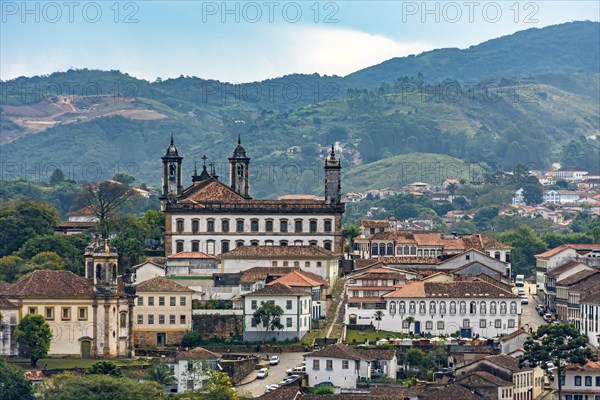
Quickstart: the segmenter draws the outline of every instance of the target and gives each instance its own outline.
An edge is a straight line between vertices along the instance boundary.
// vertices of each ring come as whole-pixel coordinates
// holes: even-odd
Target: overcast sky
[[[165,78],[187,75],[233,82],[248,82],[295,73],[312,73],[344,75],[394,57],[399,57],[443,47],[465,48],[487,40],[526,29],[579,20],[600,20],[600,1],[540,1],[532,2],[496,1],[418,2],[404,1],[335,1],[331,2],[299,1],[216,2],[208,1],[86,1],[26,2],[1,0],[0,79],[7,80],[20,76],[46,74],[71,68],[118,69],[133,76],[153,81],[158,77]]]

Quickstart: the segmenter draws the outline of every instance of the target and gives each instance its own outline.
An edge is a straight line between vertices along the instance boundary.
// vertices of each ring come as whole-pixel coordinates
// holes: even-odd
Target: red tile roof
[[[193,349],[188,351],[178,351],[176,357],[177,360],[217,360],[221,358],[221,355],[208,350],[201,347],[197,347]]]
[[[167,257],[169,259],[215,259],[218,257],[201,252],[180,252],[175,254],[174,254]]]
[[[347,345],[339,343],[335,343],[337,344],[330,345],[320,350],[318,350],[308,354],[307,357],[321,357],[336,358],[354,360],[364,360],[373,361],[375,358],[370,357]]]
[[[292,287],[312,287],[323,286],[327,285],[327,282],[317,275],[304,272],[305,271],[298,270],[297,271],[293,271],[279,278],[275,281],[269,283],[266,285],[272,285],[276,283],[280,283]]]
[[[570,246],[565,245],[561,245],[561,246],[551,249],[543,253],[535,255],[535,258],[544,259],[548,259],[570,248]]]
[[[244,257],[266,258],[271,259],[280,257],[287,258],[298,258],[302,257],[313,258],[318,257],[334,258],[339,257],[339,255],[322,247],[314,245],[290,245],[288,246],[244,246],[238,247],[226,253],[221,254],[221,259],[228,259]]]
[[[478,279],[467,281],[438,282],[416,281],[411,281],[406,283],[393,292],[382,296],[388,298],[477,298],[481,297],[498,298],[519,298],[514,294],[489,283]]]
[[[260,280],[265,280],[269,277],[281,277],[289,273],[301,269],[298,267],[253,267],[243,271],[241,276],[239,282],[243,284],[251,284],[255,283]]]
[[[272,285],[268,285],[251,293],[244,295],[247,296],[311,296],[311,293],[298,289],[276,282]]]
[[[585,264],[579,262],[574,260],[570,260],[561,265],[554,269],[549,272],[546,273],[547,276],[557,277],[563,273],[568,271],[580,265],[584,265],[585,267]]]
[[[93,296],[95,292],[92,280],[81,277],[69,271],[61,270],[36,270],[26,275],[3,291],[4,295],[9,296],[36,297],[40,296],[47,297],[84,297]]]

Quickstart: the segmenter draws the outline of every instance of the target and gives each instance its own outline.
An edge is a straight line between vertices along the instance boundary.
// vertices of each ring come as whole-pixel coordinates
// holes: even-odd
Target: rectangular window
[[[310,263],[311,262],[307,261],[305,263],[305,268],[310,268]]]
[[[342,360],[342,369],[349,369],[349,361],[347,360]]]
[[[29,314],[36,314],[37,312],[37,307],[29,307]]]
[[[470,326],[470,320],[468,319],[464,319],[463,322],[463,328],[469,328]]]
[[[254,232],[258,232],[259,228],[259,221],[257,220],[251,220],[251,231]]]
[[[313,359],[313,370],[319,370],[320,368],[320,360],[315,359],[314,361]]]
[[[592,377],[590,376],[586,376],[585,379],[585,386],[592,386]]]
[[[295,232],[297,233],[301,233],[303,228],[302,220],[296,220],[294,223]]]
[[[257,300],[252,300],[251,303],[251,308],[252,310],[256,310],[257,308]]]
[[[439,330],[443,330],[444,328],[444,321],[438,321],[437,324],[437,329]]]
[[[500,328],[502,327],[502,323],[501,319],[495,319],[494,323],[494,327],[496,328]]]
[[[182,241],[177,241],[176,244],[176,252],[179,253],[183,252],[184,248],[184,242]]]
[[[169,323],[172,324],[176,324],[176,316],[174,315],[170,315],[169,318]]]
[[[229,250],[229,241],[222,241],[221,244],[222,253],[227,253]]]
[[[191,246],[192,253],[193,252],[199,252],[200,247],[200,243],[197,241],[192,241]]]
[[[137,300],[137,305],[139,306],[143,306],[144,302],[143,301],[143,297],[141,296],[139,296]]]
[[[85,307],[79,307],[78,310],[78,320],[82,321],[83,320],[87,320],[87,308]]]
[[[180,296],[180,306],[186,306],[186,297],[182,296],[181,298]]]
[[[62,307],[61,318],[63,320],[70,320],[71,318],[70,314],[71,312],[71,308],[69,307]]]
[[[239,232],[243,232],[244,230],[244,221],[242,220],[237,220],[236,223],[236,231]]]
[[[171,296],[170,299],[170,306],[176,306],[176,298],[175,296]]]
[[[180,324],[186,324],[187,318],[186,320],[186,315],[180,315]]]
[[[581,386],[582,382],[582,377],[580,376],[575,376],[574,381],[575,386]]]
[[[292,328],[292,319],[291,317],[287,317],[286,320],[286,327],[290,328],[291,326]]]
[[[199,221],[197,220],[192,220],[192,232],[195,233],[199,232]]]
[[[326,370],[333,370],[333,360],[326,360]]]
[[[48,320],[53,320],[54,318],[54,308],[52,307],[46,307],[45,310],[45,319]]]
[[[215,224],[214,220],[208,220],[207,223],[207,232],[214,232],[215,230]]]
[[[273,221],[269,220],[265,222],[265,230],[268,232],[272,232],[273,230]]]
[[[425,326],[427,330],[432,330],[433,328],[433,321],[426,321],[426,322]]]
[[[316,267],[322,267],[322,262],[318,261],[316,263]]]
[[[154,315],[148,315],[148,324],[154,324]]]
[[[598,377],[595,377],[595,386],[596,386],[600,387],[600,376],[596,376]]]
[[[176,223],[176,228],[177,232],[182,232],[184,229],[184,221],[182,220],[177,220]]]
[[[288,222],[285,220],[281,221],[280,222],[280,232],[287,232],[288,230]]]
[[[161,296],[159,298],[159,306],[164,306],[165,304],[165,297]]]
[[[324,223],[324,231],[327,232],[331,232],[332,230],[332,225],[331,221],[327,220]]]
[[[252,289],[252,285],[250,284],[242,284],[241,290],[244,291],[251,291]]]
[[[143,315],[141,314],[137,314],[137,324],[139,325],[143,324]]]
[[[148,299],[148,305],[150,306],[154,306],[154,298],[153,296],[149,296]]]
[[[317,221],[310,221],[309,225],[309,229],[311,233],[313,233],[317,232]]]
[[[163,325],[165,322],[165,316],[163,315],[159,315],[159,319],[158,317],[159,324]]]
[[[481,328],[486,328],[487,326],[487,321],[484,319],[480,319],[479,326]]]
[[[289,262],[288,261],[284,261],[283,264],[284,268],[285,267],[289,266]]]
[[[251,321],[251,326],[253,327],[257,327],[257,322],[253,317]]]
[[[222,232],[229,232],[229,220],[223,220],[221,224],[221,228]]]
[[[508,328],[514,328],[515,326],[515,320],[513,319],[509,319],[508,322]]]

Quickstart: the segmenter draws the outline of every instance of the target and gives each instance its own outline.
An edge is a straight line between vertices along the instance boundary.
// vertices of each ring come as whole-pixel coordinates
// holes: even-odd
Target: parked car
[[[286,370],[287,375],[291,375],[297,373],[305,373],[306,371],[306,366],[304,365],[299,365],[293,368],[291,368]]]
[[[279,364],[280,360],[279,356],[272,356],[269,361],[270,365],[275,365]]]
[[[265,389],[265,393],[268,393],[273,391],[280,387],[276,384],[270,384],[272,385],[267,385]]]
[[[546,363],[546,365],[547,368],[545,369],[549,372],[553,371],[555,368],[554,364],[552,363],[554,362],[550,362]]]
[[[517,293],[520,297],[521,296],[525,295],[525,289],[521,288],[519,288]]]
[[[553,315],[551,313],[547,313],[543,315],[544,320],[548,323],[552,323],[550,322],[554,321],[554,319]]]
[[[528,300],[526,296],[522,296],[521,299],[521,304],[528,304]]]
[[[268,375],[268,368],[262,368],[258,371],[257,376],[257,378],[262,379],[266,378]]]

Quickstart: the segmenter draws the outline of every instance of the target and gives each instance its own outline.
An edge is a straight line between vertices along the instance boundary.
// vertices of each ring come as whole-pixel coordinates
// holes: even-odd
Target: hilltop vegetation
[[[372,187],[394,186],[388,178],[392,157],[413,153],[430,153],[450,156],[491,169],[511,170],[516,162],[528,163],[534,168],[545,168],[554,162],[598,170],[600,122],[597,117],[600,88],[598,49],[599,23],[581,22],[518,33],[463,50],[438,50],[415,57],[399,58],[343,78],[314,75],[292,75],[257,83],[237,85],[191,77],[146,82],[116,71],[71,70],[46,76],[0,82],[4,95],[1,104],[2,153],[5,166],[2,179],[47,180],[45,174],[30,171],[47,171],[49,165],[62,167],[70,179],[91,181],[109,178],[116,172],[125,172],[150,185],[159,185],[162,156],[172,132],[183,157],[186,185],[194,167],[194,162],[205,154],[216,162],[221,180],[228,181],[228,160],[239,134],[251,159],[251,192],[254,197],[272,197],[288,193],[322,193],[322,160],[332,142],[341,147],[345,177],[344,191],[361,187],[371,178]],[[46,89],[44,97],[20,93],[22,87]],[[65,96],[68,82],[77,82],[73,96]],[[366,174],[365,168],[384,169]]]

